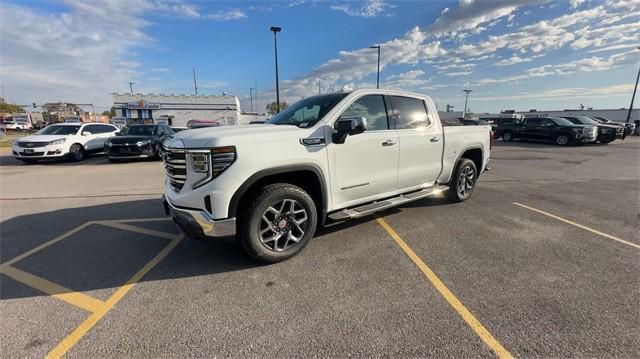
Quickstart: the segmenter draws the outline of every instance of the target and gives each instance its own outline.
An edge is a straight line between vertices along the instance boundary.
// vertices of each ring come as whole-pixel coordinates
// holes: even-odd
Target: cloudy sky
[[[274,99],[273,36],[268,27],[275,25],[284,28],[278,35],[281,96],[289,102],[318,92],[318,80],[323,91],[375,86],[377,53],[368,46],[381,44],[381,87],[409,90],[431,95],[442,110],[449,103],[461,111],[464,101],[462,89],[472,89],[469,107],[476,112],[493,112],[505,109],[555,109],[576,108],[580,105],[599,108],[628,107],[640,58],[640,0],[571,0],[567,1],[525,0],[321,1],[307,0],[273,1],[134,0],[3,0],[0,6],[0,82],[4,96],[10,101],[21,104],[61,101],[96,104],[101,110],[111,106],[111,92],[129,92],[129,82],[134,82],[134,92],[192,94],[192,67],[196,68],[201,94],[231,93],[241,97],[243,109],[249,110],[248,91],[257,80],[260,96],[260,108]]]

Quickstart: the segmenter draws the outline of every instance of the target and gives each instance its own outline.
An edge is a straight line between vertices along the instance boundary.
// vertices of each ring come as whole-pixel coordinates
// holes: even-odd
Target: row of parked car
[[[184,128],[173,128],[163,124],[147,125],[128,125],[121,130],[114,125],[101,123],[58,123],[47,126],[33,135],[21,138],[14,142],[12,146],[12,153],[15,158],[27,163],[35,163],[40,160],[53,159],[68,159],[72,161],[81,161],[90,153],[105,152],[111,162],[115,162],[128,159],[148,158],[153,159],[161,159],[162,143],[166,138]]]
[[[495,138],[501,138],[506,142],[517,140],[523,140],[551,142],[561,146],[570,145],[579,145],[587,143],[596,143],[606,144],[618,139],[623,139],[634,132],[635,125],[617,123],[601,117],[573,116],[565,116],[561,117],[533,117],[520,119],[516,118],[491,118],[485,119],[492,127]]]

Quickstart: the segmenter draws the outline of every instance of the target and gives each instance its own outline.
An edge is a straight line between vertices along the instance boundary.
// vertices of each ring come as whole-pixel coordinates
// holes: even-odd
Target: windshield
[[[155,126],[151,125],[144,125],[140,126],[137,126],[125,127],[120,131],[120,135],[129,136],[152,136],[154,133]]]
[[[551,119],[556,125],[563,126],[573,126],[574,124],[570,121],[564,118],[553,118]]]
[[[340,101],[348,94],[346,93],[334,93],[336,94],[321,95],[307,98],[297,102],[292,105],[270,119],[265,123],[280,125],[293,125],[304,128],[310,127],[314,125],[321,119]]]
[[[599,123],[590,118],[585,116],[575,116],[575,118],[579,123],[587,125],[596,125]],[[574,122],[575,124],[575,121],[571,121]]]
[[[81,126],[59,125],[51,125],[42,129],[35,134],[38,135],[73,135],[77,133]]]

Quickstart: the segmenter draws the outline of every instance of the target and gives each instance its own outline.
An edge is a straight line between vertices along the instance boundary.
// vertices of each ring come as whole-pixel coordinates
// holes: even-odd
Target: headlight
[[[62,144],[67,140],[64,138],[56,140],[54,140],[49,142],[48,144],[51,145],[60,145]]]
[[[187,151],[190,158],[190,168],[192,172],[190,176],[193,181],[193,188],[199,187],[210,181],[218,176],[230,166],[236,160],[236,152],[234,146],[227,146],[223,147],[216,147],[211,150],[197,150]]]
[[[151,140],[141,140],[136,143],[137,146],[140,146],[147,145],[151,143]]]

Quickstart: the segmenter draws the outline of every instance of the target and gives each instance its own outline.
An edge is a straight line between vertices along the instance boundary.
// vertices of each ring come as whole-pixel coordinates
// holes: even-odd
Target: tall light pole
[[[470,93],[474,90],[465,89],[462,91],[466,93],[465,98],[465,103],[463,111],[463,119],[466,118],[467,106],[468,99],[469,93]]]
[[[632,111],[636,93],[637,92],[638,82],[640,78],[640,68],[639,68],[632,97],[631,102],[628,113],[626,121],[626,123],[629,123],[631,118]],[[640,47],[637,48],[640,50]]]
[[[276,88],[276,109],[279,114],[280,111],[279,88],[278,62],[277,43],[277,38],[276,34],[282,30],[283,29],[279,27],[275,27],[271,26],[270,31],[272,31],[274,35],[274,39],[275,61],[275,66]]]
[[[253,90],[256,88],[251,87],[250,90],[250,110],[251,108],[250,112],[253,112]]]
[[[134,83],[132,82],[129,83],[130,87],[130,92],[132,96],[133,94],[133,87],[132,87]]]
[[[193,79],[194,85],[195,95],[198,95],[198,90],[196,76],[195,67],[193,67]]]
[[[368,48],[373,49],[377,49],[377,83],[376,88],[379,89],[380,70],[380,54],[381,46],[379,45],[374,45],[376,46],[371,46]]]

